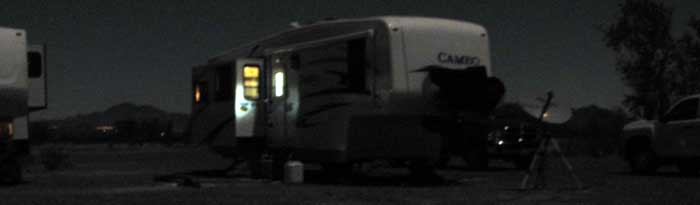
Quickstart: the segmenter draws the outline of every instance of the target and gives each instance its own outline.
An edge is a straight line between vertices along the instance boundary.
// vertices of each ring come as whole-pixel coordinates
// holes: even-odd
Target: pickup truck
[[[691,174],[697,174],[700,169],[700,118],[699,114],[700,94],[683,98],[671,106],[667,112],[657,120],[643,120],[631,122],[623,127],[623,156],[629,163],[631,170],[636,173],[648,174],[656,171],[660,166],[669,165],[675,165],[682,173]]]

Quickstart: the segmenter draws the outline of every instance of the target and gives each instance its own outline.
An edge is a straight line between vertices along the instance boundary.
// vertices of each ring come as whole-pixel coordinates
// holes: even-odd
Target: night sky
[[[327,17],[345,18],[384,15],[432,16],[471,21],[485,26],[490,34],[494,74],[506,83],[508,101],[529,101],[553,89],[558,103],[576,107],[596,104],[605,107],[620,106],[625,89],[613,67],[615,55],[602,43],[602,34],[596,27],[613,19],[622,1],[501,0],[479,1],[455,0],[447,1],[383,0],[367,1],[276,1],[268,0],[246,1],[63,1],[28,1],[11,0],[0,5],[0,26],[26,29],[30,43],[46,43],[48,47],[49,91],[49,109],[32,116],[39,118],[62,118],[74,114],[100,111],[120,102],[154,105],[168,111],[188,113],[190,102],[190,68],[225,50],[288,28],[291,21],[308,22]],[[675,8],[676,32],[692,12],[700,15],[700,1],[685,1],[675,0],[666,2]]]

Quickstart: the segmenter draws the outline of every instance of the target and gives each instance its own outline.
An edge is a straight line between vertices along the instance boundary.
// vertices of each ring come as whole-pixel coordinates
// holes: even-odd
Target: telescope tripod
[[[574,180],[578,189],[582,189],[582,184],[578,177],[574,172],[573,167],[564,155],[560,148],[558,141],[548,134],[544,134],[544,126],[543,119],[546,115],[547,111],[551,104],[551,101],[553,97],[553,93],[551,91],[547,93],[547,97],[538,120],[539,125],[538,138],[541,139],[540,143],[531,162],[528,170],[520,185],[520,190],[525,190],[530,188],[539,189],[547,187],[546,186],[545,170],[546,172],[547,159],[552,152],[561,159],[566,168],[568,173]],[[532,176],[534,182],[532,187],[528,187],[528,182]]]

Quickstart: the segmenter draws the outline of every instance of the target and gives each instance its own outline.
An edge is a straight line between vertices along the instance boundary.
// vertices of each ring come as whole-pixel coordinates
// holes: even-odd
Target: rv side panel
[[[27,63],[26,34],[24,30],[18,29],[4,28],[0,27],[0,118],[10,119],[19,116],[26,115],[27,109],[27,88],[28,84],[27,77]]]

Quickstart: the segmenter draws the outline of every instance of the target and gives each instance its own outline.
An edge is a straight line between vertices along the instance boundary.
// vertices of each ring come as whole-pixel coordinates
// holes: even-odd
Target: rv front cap
[[[441,63],[449,64],[464,65],[468,66],[468,67],[480,65],[480,61],[479,57],[474,56],[460,55],[452,54],[443,52],[439,52],[437,56],[438,61]]]

